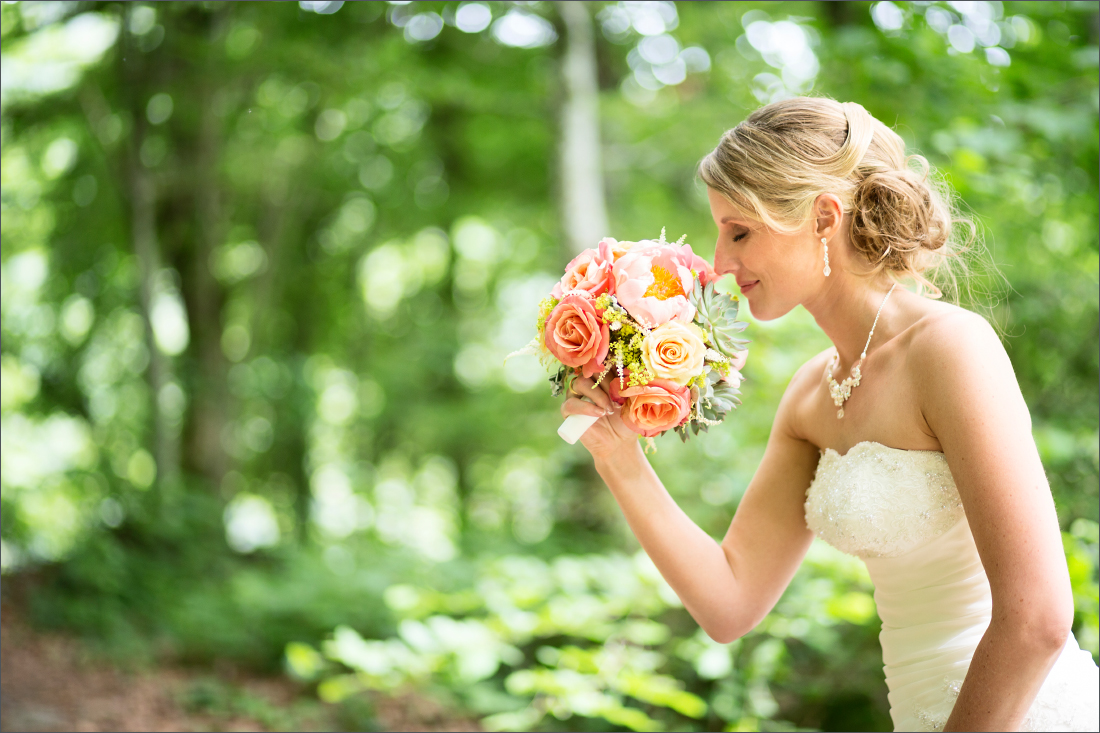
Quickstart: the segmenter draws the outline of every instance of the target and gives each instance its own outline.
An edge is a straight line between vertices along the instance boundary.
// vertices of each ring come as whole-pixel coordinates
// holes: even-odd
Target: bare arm
[[[914,343],[915,367],[924,417],[941,444],[955,481],[991,588],[993,604],[991,624],[976,649],[969,670],[945,730],[1017,730],[1070,633],[1073,615],[1072,595],[1053,500],[1031,432],[1031,421],[1009,359],[992,328],[978,316],[964,313],[951,316],[934,325]]]
[[[748,632],[771,610],[797,569],[813,538],[805,523],[803,502],[817,462],[818,452],[812,445],[789,436],[785,422],[789,400],[785,395],[761,463],[721,544],[696,525],[673,500],[644,456],[636,435],[624,425],[615,407],[601,390],[591,388],[590,381],[579,380],[577,388],[590,397],[598,406],[573,398],[563,404],[562,415],[577,414],[605,415],[581,439],[593,455],[597,469],[620,506],[629,525],[649,557],[701,627],[713,639],[726,644]]]

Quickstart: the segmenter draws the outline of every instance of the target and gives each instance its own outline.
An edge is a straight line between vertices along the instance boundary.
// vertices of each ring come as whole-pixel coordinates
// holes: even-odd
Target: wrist
[[[594,466],[599,474],[604,477],[625,471],[630,473],[633,468],[643,465],[649,465],[639,440],[630,440],[614,450],[594,457]]]

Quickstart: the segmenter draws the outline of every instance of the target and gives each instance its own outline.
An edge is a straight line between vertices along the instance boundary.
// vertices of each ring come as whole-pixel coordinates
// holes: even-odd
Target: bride
[[[1098,669],[1072,635],[1073,599],[1052,496],[1031,433],[1031,421],[1008,357],[992,327],[973,312],[896,287],[906,277],[938,295],[927,276],[959,250],[960,222],[946,194],[930,183],[925,158],[905,155],[903,139],[856,104],[797,97],[764,106],[724,136],[699,167],[718,229],[714,270],[734,276],[756,319],[773,320],[802,304],[835,345],[798,369],[780,402],[766,451],[720,545],[689,519],[668,494],[608,395],[586,378],[574,381],[561,413],[602,416],[581,439],[644,549],[707,635],[725,644],[746,634],[772,610],[816,536],[865,562],[876,588],[888,696],[895,730],[1098,730]]]

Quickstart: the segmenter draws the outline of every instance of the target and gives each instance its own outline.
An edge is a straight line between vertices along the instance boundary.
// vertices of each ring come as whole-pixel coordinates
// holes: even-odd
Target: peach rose
[[[638,243],[632,242],[621,242],[609,237],[600,241],[600,245],[607,244],[611,247],[611,249],[613,260],[617,260]]]
[[[702,330],[693,323],[683,323],[676,321],[670,321],[651,331],[642,342],[642,360],[657,378],[670,380],[683,386],[702,371],[707,348],[705,344]]]
[[[594,297],[613,290],[612,268],[614,261],[611,240],[603,239],[595,249],[584,250],[567,265],[564,275],[559,283],[554,286],[551,295],[556,298],[561,298],[563,294],[573,290],[584,290]]]
[[[624,401],[620,417],[630,429],[645,437],[654,437],[681,424],[688,418],[691,408],[690,389],[669,380],[655,379],[644,386],[629,387],[618,394]]]
[[[609,349],[610,335],[608,324],[604,323],[600,313],[588,298],[575,294],[565,296],[551,313],[545,325],[544,342],[548,350],[563,364],[569,367],[581,367],[585,378],[602,371],[602,363]]]

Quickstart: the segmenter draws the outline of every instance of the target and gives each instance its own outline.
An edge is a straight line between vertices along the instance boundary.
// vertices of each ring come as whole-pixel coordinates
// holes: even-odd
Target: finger
[[[571,393],[581,397],[584,393],[581,388],[590,388],[593,383],[592,379],[579,376],[574,376],[570,382],[569,388]]]
[[[594,417],[602,417],[608,414],[606,409],[584,399],[574,397],[566,400],[561,407],[561,413],[564,418],[574,414],[586,415]]]
[[[595,386],[592,379],[578,378],[574,383],[573,388],[578,395],[589,398],[597,405],[606,410],[611,408],[612,402],[604,388],[607,380],[599,386]]]

